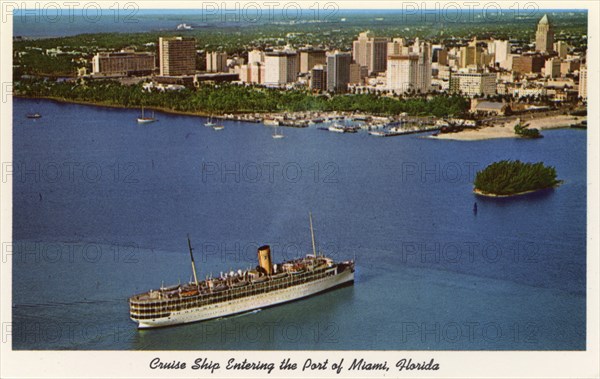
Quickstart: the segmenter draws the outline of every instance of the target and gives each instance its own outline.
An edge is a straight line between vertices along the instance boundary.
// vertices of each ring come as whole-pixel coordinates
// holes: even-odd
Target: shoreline
[[[141,109],[141,107],[135,106],[127,106],[119,104],[109,104],[92,102],[80,100],[72,100],[63,98],[46,96],[35,96],[13,95],[17,98],[34,100],[38,99],[55,101],[59,103],[85,105],[107,108],[124,109]],[[202,117],[211,117],[221,119],[226,119],[225,115],[218,115],[201,112],[179,111],[168,108],[149,106],[151,107],[145,107],[145,109],[169,114]]]
[[[545,190],[552,189],[559,187],[563,182],[564,181],[560,181],[560,182],[550,187],[529,190],[512,194],[503,195],[484,192],[478,189],[474,188],[473,191],[474,194],[480,196],[492,198],[504,198],[515,197],[529,194]]]
[[[464,130],[460,132],[443,134],[436,136],[429,136],[425,138],[444,140],[469,141],[478,141],[505,138],[527,139],[515,134],[514,127],[520,120],[517,119],[504,122],[500,121],[491,126],[473,130]],[[546,116],[530,119],[523,119],[522,122],[529,124],[529,128],[535,128],[541,131],[548,130],[568,128],[572,125],[587,119],[587,116],[558,115]]]
[[[514,126],[520,121],[518,119],[503,121],[499,120],[495,125],[476,129],[469,129],[458,132],[424,136],[420,138],[460,141],[480,141],[504,138],[527,139],[514,133]],[[202,111],[181,111],[163,107],[149,106],[144,109],[172,115],[188,116],[202,118],[211,118],[215,119],[264,123],[264,119],[277,118],[287,115],[287,113],[273,112],[248,112],[224,114],[213,114]],[[540,130],[568,129],[574,124],[587,120],[587,116],[578,116],[562,115],[545,116],[522,121],[528,123],[530,128],[536,128]],[[139,110],[142,106],[126,106],[121,104],[103,103],[81,100],[77,100],[48,96],[12,95],[16,98],[35,100],[47,100],[59,103],[84,105],[107,108]],[[339,112],[332,112],[336,117]]]

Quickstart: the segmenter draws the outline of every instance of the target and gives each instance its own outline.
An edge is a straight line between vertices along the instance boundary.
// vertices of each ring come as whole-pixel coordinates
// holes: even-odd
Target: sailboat
[[[283,134],[279,132],[279,127],[277,126],[274,133],[273,132],[272,138],[275,139],[280,139],[284,138],[284,136]]]
[[[157,121],[157,120],[154,115],[154,111],[152,111],[152,117],[145,117],[144,112],[144,108],[142,105],[141,113],[141,117],[138,117],[137,120],[138,123],[143,124],[149,123]]]
[[[204,126],[209,127],[214,127],[215,125],[214,121],[213,123],[213,119],[212,114],[206,123],[204,123]]]

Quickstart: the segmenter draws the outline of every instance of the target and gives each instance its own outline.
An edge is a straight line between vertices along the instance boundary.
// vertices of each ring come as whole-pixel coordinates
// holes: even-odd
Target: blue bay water
[[[158,113],[159,121],[145,126],[135,124],[139,111],[14,99],[13,232],[13,347],[17,349],[286,349],[585,350],[586,190],[586,131],[577,130],[545,131],[541,140],[504,139],[473,142],[431,140],[418,135],[375,139],[363,132],[350,136],[310,129],[282,128],[285,139],[271,139],[273,129],[259,124],[225,121],[223,132],[204,127],[202,118]],[[240,316],[157,330],[138,331],[128,317],[127,299],[131,294],[191,279],[186,237],[190,233],[200,276],[254,266],[257,246],[271,243],[275,261],[297,257],[311,250],[307,211],[314,213],[317,242],[322,250],[336,259],[357,258],[356,285],[296,302]],[[553,165],[564,184],[552,191],[511,199],[482,199],[472,194],[473,172],[499,159],[516,159]],[[26,119],[26,113],[41,112],[42,119]],[[474,202],[479,203],[476,216],[472,210]]]

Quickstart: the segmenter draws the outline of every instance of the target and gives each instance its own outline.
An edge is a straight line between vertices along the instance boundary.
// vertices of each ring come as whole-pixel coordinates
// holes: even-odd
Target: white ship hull
[[[172,312],[168,317],[159,318],[147,320],[133,320],[139,322],[138,329],[161,327],[194,322],[222,317],[275,305],[307,297],[350,282],[354,281],[354,274],[353,270],[348,269],[336,275],[328,276],[306,283],[278,290],[271,291],[264,293],[236,299],[230,301],[212,304],[201,307]]]

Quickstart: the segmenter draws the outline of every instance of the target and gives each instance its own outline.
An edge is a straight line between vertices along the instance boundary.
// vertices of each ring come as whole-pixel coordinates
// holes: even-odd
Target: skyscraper
[[[544,15],[538,24],[536,34],[536,41],[535,46],[537,51],[544,53],[549,53],[553,52],[554,33],[548,19],[547,15]]]
[[[384,72],[386,69],[386,65],[388,50],[388,45],[389,39],[386,37],[375,37],[372,32],[369,31],[360,33],[358,39],[353,42],[353,48],[352,57],[354,61],[362,66],[366,66],[369,74]]]
[[[410,47],[407,53],[389,55],[387,61],[387,85],[389,89],[399,93],[404,93],[410,91],[425,93],[430,90],[432,74],[431,63],[431,45],[428,43],[421,43],[417,38],[414,45]]]
[[[351,53],[345,53],[336,51],[327,55],[327,90],[332,92],[341,93],[346,92],[348,88],[348,84],[350,80],[350,66],[352,59]]]
[[[296,80],[299,69],[298,60],[298,55],[296,51],[286,50],[281,51],[265,52],[265,74],[264,83],[267,85],[273,85],[277,86],[295,82]]]
[[[397,54],[389,55],[387,61],[387,83],[388,89],[392,90],[398,93],[404,93],[410,91],[416,91],[418,55],[411,53],[407,54]]]
[[[195,73],[196,59],[196,42],[194,38],[182,37],[159,37],[159,67],[161,76],[169,76],[190,75]]]
[[[508,40],[494,40],[492,44],[488,45],[493,47],[491,52],[495,54],[495,63],[501,64],[507,60],[509,55],[511,51],[510,45]]]

